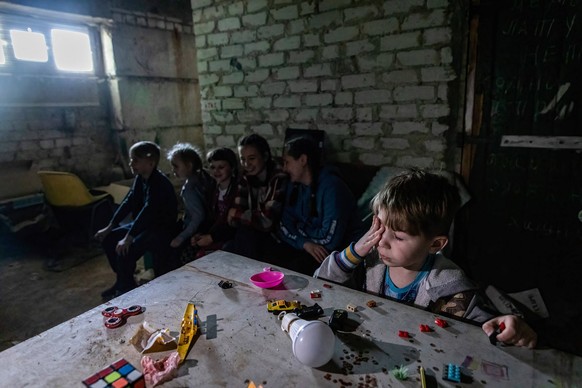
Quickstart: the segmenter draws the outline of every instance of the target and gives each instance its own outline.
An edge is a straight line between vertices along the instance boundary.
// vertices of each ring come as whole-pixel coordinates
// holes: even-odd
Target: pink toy
[[[277,286],[282,283],[285,275],[281,272],[277,271],[274,271],[269,267],[264,268],[263,272],[257,273],[250,277],[250,281],[256,286],[260,288],[272,288]]]

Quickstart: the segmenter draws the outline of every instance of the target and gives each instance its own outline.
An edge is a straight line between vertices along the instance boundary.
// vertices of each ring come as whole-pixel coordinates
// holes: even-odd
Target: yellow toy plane
[[[180,364],[184,361],[192,343],[193,338],[197,335],[199,327],[199,318],[197,314],[197,309],[193,303],[188,303],[182,320],[180,333],[177,350],[180,358]]]

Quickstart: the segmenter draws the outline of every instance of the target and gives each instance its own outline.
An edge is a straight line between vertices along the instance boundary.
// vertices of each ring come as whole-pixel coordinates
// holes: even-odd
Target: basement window
[[[17,60],[37,62],[48,62],[48,56],[45,38],[42,33],[32,32],[29,28],[27,31],[17,30],[10,30],[10,35],[14,56]]]
[[[53,46],[53,50],[54,58],[57,69],[65,71],[70,71],[85,72],[93,70],[93,62],[91,46],[89,34],[80,32],[61,29],[51,29],[51,39]]]
[[[20,74],[56,74],[63,73],[94,74],[95,43],[92,36],[95,32],[84,26],[66,25],[55,23],[12,17],[4,21],[0,15],[0,71],[7,71]]]

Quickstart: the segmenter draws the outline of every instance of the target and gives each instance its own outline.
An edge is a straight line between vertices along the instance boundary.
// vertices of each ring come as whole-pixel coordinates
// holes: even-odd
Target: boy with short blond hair
[[[443,256],[441,252],[448,242],[448,233],[456,212],[461,204],[457,188],[449,183],[444,177],[417,169],[411,169],[392,178],[371,201],[374,214],[372,226],[361,239],[341,252],[334,252],[326,258],[313,276],[344,283],[355,281],[357,287],[370,293],[391,298],[436,312],[443,312],[484,323],[483,329],[488,335],[503,323],[506,329],[497,336],[498,340],[521,346],[535,347],[537,335],[526,323],[516,316],[510,315],[498,317],[479,307],[478,287],[471,282],[457,265]]]

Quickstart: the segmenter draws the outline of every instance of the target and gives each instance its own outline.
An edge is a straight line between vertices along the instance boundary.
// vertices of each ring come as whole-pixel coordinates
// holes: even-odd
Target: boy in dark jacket
[[[177,197],[172,183],[157,168],[160,157],[160,149],[155,143],[144,141],[134,144],[130,149],[130,165],[135,178],[131,189],[113,216],[108,226],[98,231],[95,236],[102,244],[112,269],[116,272],[117,278],[113,286],[102,293],[102,298],[109,299],[122,294],[136,287],[136,283],[133,277],[137,260],[147,252],[151,252],[154,260],[154,274],[159,276],[175,268],[170,251],[170,243],[176,231],[177,225]],[[132,222],[123,225],[119,225],[130,213],[132,217]]]

